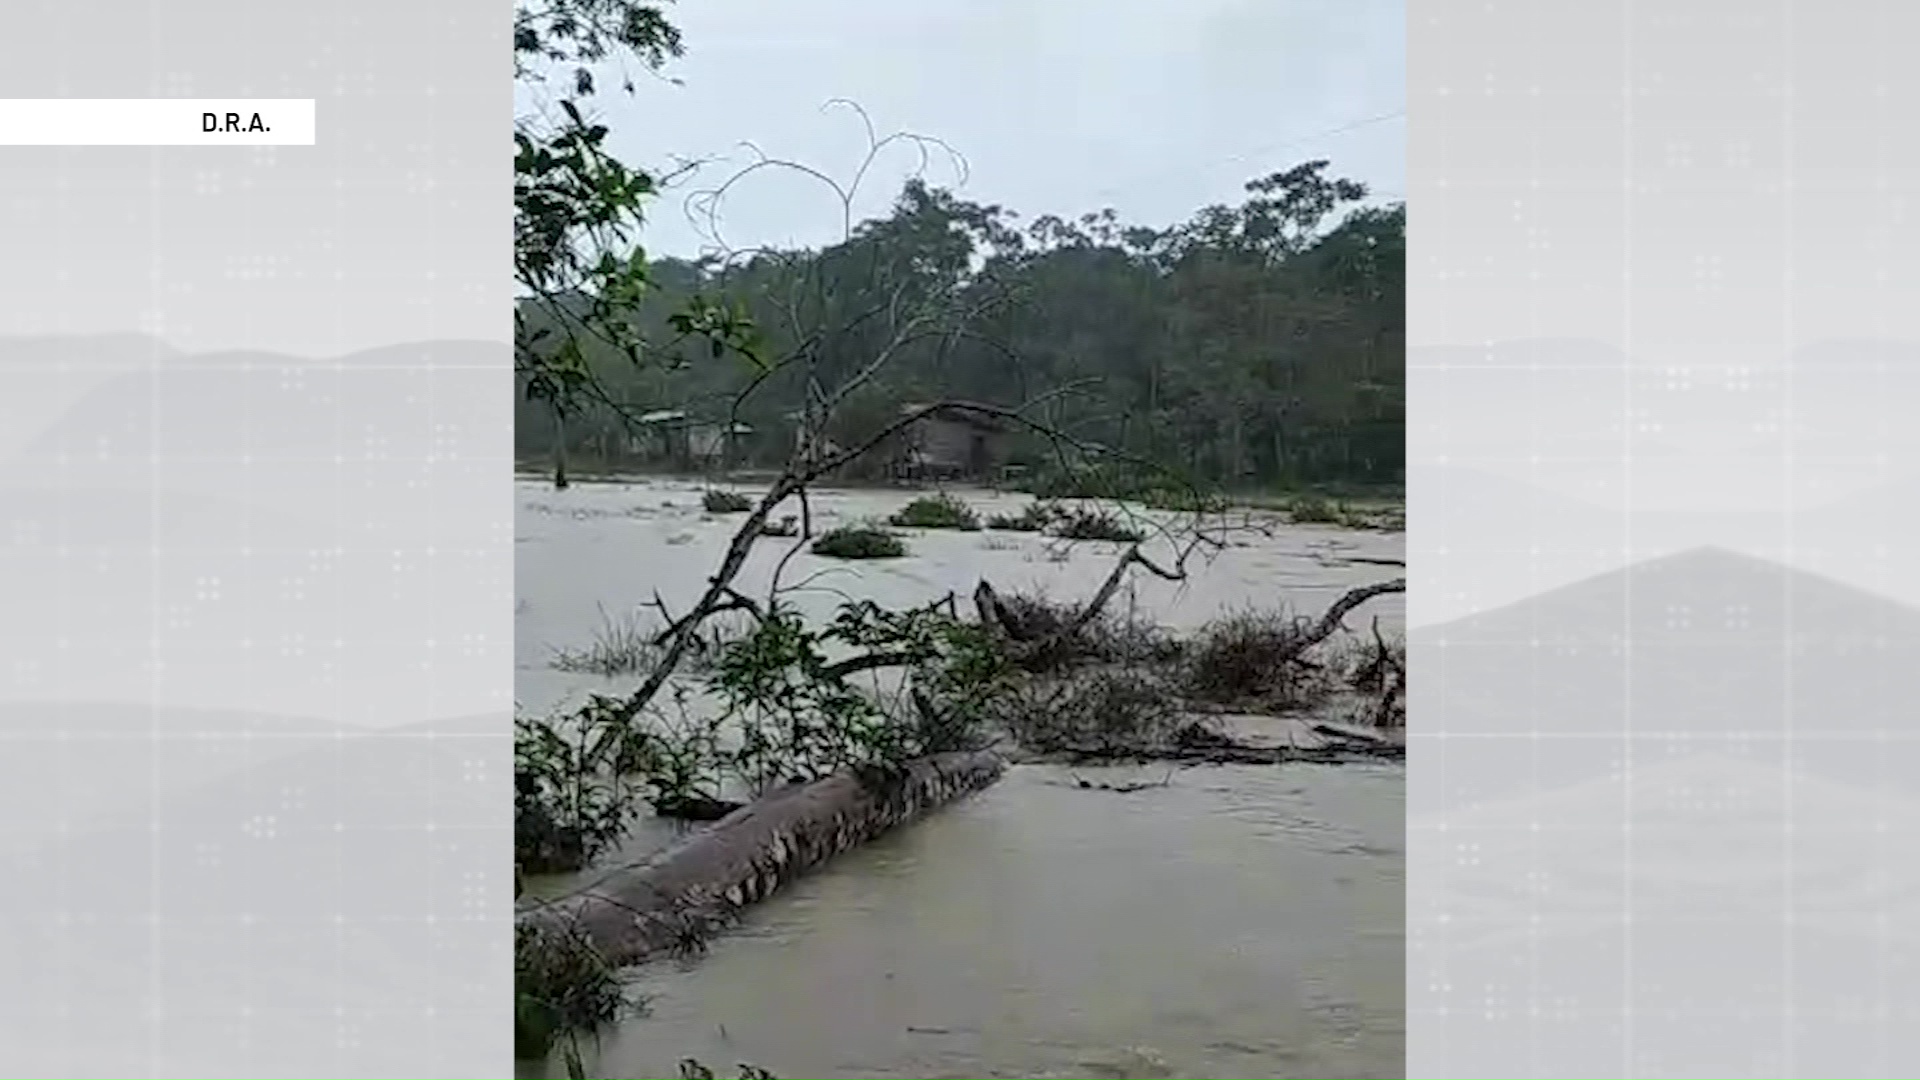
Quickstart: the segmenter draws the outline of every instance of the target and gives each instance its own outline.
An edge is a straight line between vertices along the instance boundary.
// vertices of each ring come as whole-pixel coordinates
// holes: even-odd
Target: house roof
[[[962,407],[951,405],[933,406],[929,403],[905,404],[901,409],[902,416],[932,409],[925,418],[958,424],[989,432],[999,433],[1007,430],[1008,425],[1002,418],[978,412]]]

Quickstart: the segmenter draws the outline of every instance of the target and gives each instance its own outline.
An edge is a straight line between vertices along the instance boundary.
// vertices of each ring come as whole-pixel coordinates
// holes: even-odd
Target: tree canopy
[[[646,266],[649,287],[621,319],[635,340],[654,343],[647,363],[599,341],[584,348],[581,359],[612,399],[584,409],[566,428],[567,448],[579,457],[618,456],[619,430],[638,414],[670,408],[716,424],[740,421],[755,431],[744,463],[778,464],[791,446],[792,417],[807,404],[807,384],[836,385],[890,348],[888,362],[835,415],[847,440],[887,423],[905,403],[952,398],[1013,406],[1056,392],[1049,421],[1080,440],[1158,463],[1214,485],[1233,487],[1324,482],[1397,484],[1404,463],[1404,205],[1362,206],[1367,189],[1314,161],[1249,181],[1241,204],[1205,207],[1184,223],[1158,228],[1122,223],[1112,211],[1020,221],[1007,208],[976,203],[919,179],[906,181],[889,214],[857,224],[842,243],[811,251],[756,251],[727,260],[655,260]],[[724,311],[759,334],[761,361],[722,358],[721,340],[688,311]],[[537,395],[522,405],[517,449],[529,459],[552,454],[559,429]],[[879,313],[921,309],[937,301],[946,315],[907,340]],[[809,353],[810,368],[769,371],[766,358]],[[552,316],[528,310],[529,326]],[[1027,447],[1038,466],[1045,449]]]

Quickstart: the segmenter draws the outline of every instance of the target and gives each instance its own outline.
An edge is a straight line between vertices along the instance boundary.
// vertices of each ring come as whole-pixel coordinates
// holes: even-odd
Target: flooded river
[[[1125,778],[1168,782],[1129,794],[1079,787],[1097,773],[1026,764],[984,792],[843,857],[753,909],[698,962],[644,967],[635,977],[651,1008],[602,1040],[590,1076],[674,1077],[680,1058],[699,1057],[725,1076],[741,1061],[790,1077],[1174,1076],[1389,1077],[1404,1075],[1404,771],[1389,765],[1125,770]],[[705,516],[695,486],[660,483],[519,488],[519,693],[523,709],[541,712],[619,683],[551,670],[554,648],[587,646],[606,616],[620,617],[658,594],[676,612],[692,602],[738,518]],[[802,603],[823,613],[851,594],[902,605],[969,591],[983,575],[1004,590],[1039,586],[1061,598],[1086,596],[1109,571],[1114,544],[1057,545],[1033,535],[912,533],[908,559],[848,565],[801,554],[785,572],[789,582],[827,571]],[[1399,572],[1351,558],[1401,558],[1402,537],[1287,526],[1229,548],[1185,585],[1143,581],[1135,601],[1165,624],[1191,627],[1230,609],[1283,602],[1313,614],[1346,589]],[[886,514],[907,500],[903,493],[840,492],[814,500],[826,524]],[[741,584],[761,593],[788,541],[763,541]],[[1397,628],[1403,611],[1393,596],[1355,613]],[[1021,496],[969,494],[983,514],[1016,511]],[[611,863],[639,857],[666,838],[644,828]]]

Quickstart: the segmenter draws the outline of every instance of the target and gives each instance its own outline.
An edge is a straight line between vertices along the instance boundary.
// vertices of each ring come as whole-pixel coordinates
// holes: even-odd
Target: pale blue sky
[[[762,0],[688,0],[670,9],[686,36],[689,54],[669,69],[681,86],[643,77],[636,97],[609,96],[601,106],[622,157],[636,163],[720,157],[656,208],[647,243],[656,253],[691,253],[701,239],[682,211],[684,192],[707,186],[751,159],[741,141],[844,177],[858,165],[864,138],[856,116],[821,108],[834,97],[860,102],[882,133],[903,128],[940,138],[965,155],[971,172],[962,193],[1019,210],[1025,219],[1047,212],[1069,216],[1111,205],[1129,220],[1162,225],[1185,218],[1205,203],[1238,201],[1244,180],[1315,157],[1397,199],[1405,189],[1405,16],[1403,0],[885,0],[773,3]],[[837,206],[822,188],[794,177],[763,174],[735,190],[726,207],[725,236],[734,245],[820,243],[838,235]],[[877,166],[856,209],[863,215],[883,210],[916,157],[898,148]],[[938,162],[929,179],[950,183],[952,171]]]

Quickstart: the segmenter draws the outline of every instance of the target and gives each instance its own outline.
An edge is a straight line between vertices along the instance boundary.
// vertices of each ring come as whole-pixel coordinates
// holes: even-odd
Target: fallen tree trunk
[[[569,931],[614,964],[634,964],[660,953],[692,947],[740,908],[766,897],[804,872],[946,802],[990,785],[1003,773],[1005,761],[991,752],[958,752],[920,758],[888,774],[862,777],[847,773],[777,789],[644,864],[617,870],[581,892],[520,913],[519,920],[536,928]]]

